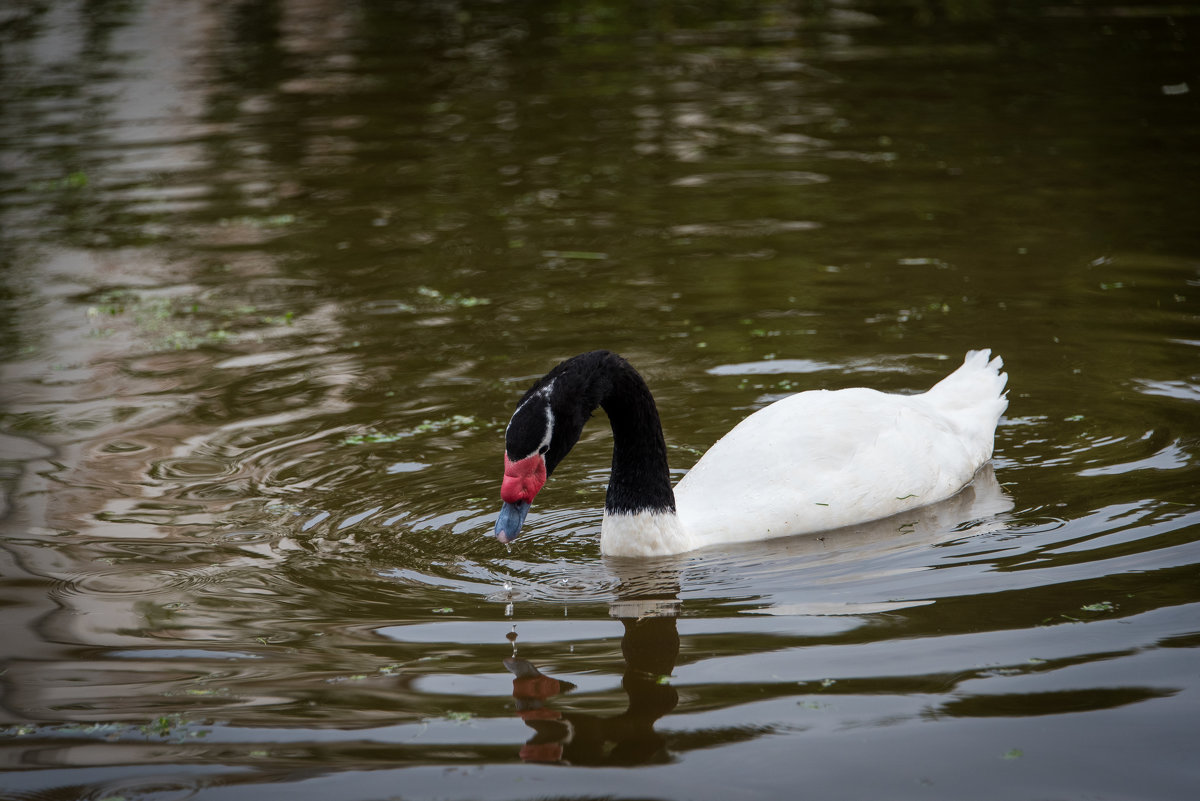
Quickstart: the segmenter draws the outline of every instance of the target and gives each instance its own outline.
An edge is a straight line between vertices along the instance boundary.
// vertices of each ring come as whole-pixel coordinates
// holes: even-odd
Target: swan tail
[[[968,351],[961,366],[925,393],[924,398],[958,429],[976,453],[980,465],[992,457],[996,425],[1009,404],[1005,388],[1008,377],[1002,370],[1004,361],[998,355],[992,359],[990,349]]]

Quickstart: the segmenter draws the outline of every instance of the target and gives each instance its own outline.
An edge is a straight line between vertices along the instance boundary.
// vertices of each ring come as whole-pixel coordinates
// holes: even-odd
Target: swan
[[[682,553],[703,547],[821,531],[869,522],[948,498],[967,485],[992,455],[996,425],[1007,404],[1002,359],[986,350],[968,351],[962,365],[926,392],[913,395],[889,394],[866,388],[805,391],[780,399],[745,418],[712,446],[672,490],[664,437],[656,406],[646,382],[626,360],[613,352],[598,350],[568,358],[534,383],[520,400],[506,429],[501,511],[495,526],[495,537],[507,544],[516,538],[533,501],[559,463],[578,441],[584,426],[597,406],[606,410],[613,434],[613,458],[601,529],[601,554],[644,557]]]

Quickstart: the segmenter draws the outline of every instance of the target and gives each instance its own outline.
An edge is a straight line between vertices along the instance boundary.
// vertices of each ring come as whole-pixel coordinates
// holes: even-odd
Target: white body
[[[900,396],[863,388],[810,391],[786,397],[748,416],[713,446],[675,487],[677,514],[604,514],[600,547],[604,554],[638,556],[671,554],[722,543],[743,542],[837,528],[878,519],[948,498],[963,488],[992,456],[995,428],[1007,404],[1003,390],[1008,376],[1000,372],[1002,361],[985,350],[969,352],[962,366],[923,395]]]

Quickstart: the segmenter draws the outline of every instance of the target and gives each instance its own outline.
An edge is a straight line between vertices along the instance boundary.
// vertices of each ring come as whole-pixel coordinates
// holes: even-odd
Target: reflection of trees
[[[134,18],[132,3],[86,3],[88,11],[77,16],[70,27],[47,4],[29,3],[6,9],[4,26],[0,26],[0,50],[3,54],[2,88],[4,99],[0,106],[0,235],[8,246],[36,241],[85,245],[113,243],[114,209],[105,203],[105,194],[96,186],[97,170],[106,160],[98,151],[108,142],[105,126],[112,122],[113,88],[105,84],[115,59],[112,35]]]
[[[865,59],[853,49],[879,40],[882,20],[1026,20],[1039,12],[1033,5],[974,0],[911,0],[903,3],[802,4],[798,9],[774,3],[645,6],[634,2],[538,3],[536,9],[470,2],[441,4],[330,3],[328,0],[186,4],[190,17],[177,26],[205,32],[168,46],[186,47],[192,87],[204,95],[201,109],[185,109],[197,160],[181,170],[177,152],[168,164],[142,166],[118,149],[100,153],[124,119],[113,115],[113,87],[128,87],[131,53],[114,51],[112,33],[121,27],[147,26],[134,3],[86,3],[76,22],[85,32],[74,52],[42,71],[0,113],[3,129],[18,136],[28,161],[0,176],[12,186],[42,187],[33,201],[0,204],[0,214],[40,219],[35,228],[87,244],[145,244],[152,237],[230,258],[236,250],[274,240],[273,254],[293,256],[287,263],[336,293],[353,275],[386,298],[398,298],[421,284],[484,295],[489,273],[522,270],[528,298],[552,302],[592,320],[612,317],[604,298],[579,298],[578,278],[618,270],[624,279],[659,286],[675,279],[662,257],[694,257],[703,285],[733,302],[760,304],[763,260],[781,256],[772,269],[784,271],[801,305],[822,310],[845,302],[803,267],[842,261],[910,256],[925,246],[949,263],[979,259],[974,220],[993,220],[997,211],[1015,243],[1044,210],[1028,186],[1000,183],[986,209],[962,184],[913,174],[890,181],[895,169],[867,168],[876,199],[867,209],[858,190],[830,191],[832,184],[790,185],[781,173],[835,173],[832,150],[844,164],[876,155],[881,134],[901,138],[917,118],[921,144],[957,168],[982,156],[959,142],[979,140],[985,148],[1004,146],[996,137],[962,137],[964,125],[1023,124],[1018,106],[999,118],[986,81],[962,81],[965,90],[955,101],[852,107],[855,92],[888,97],[895,87],[877,83],[879,55]],[[934,233],[896,250],[895,227],[914,230],[908,217],[927,207],[970,232],[956,245],[952,230]],[[5,34],[19,46],[48,26],[47,14],[32,14]],[[943,281],[921,290],[911,310],[940,309],[948,296]],[[877,222],[849,237],[794,225]],[[1056,105],[1036,110],[1040,125],[1078,130]],[[1028,272],[1001,268],[988,279],[1024,286]],[[1020,37],[1022,52],[1049,49],[1036,30]],[[863,314],[894,315],[894,291]],[[608,254],[606,262],[544,256],[544,253]],[[705,336],[744,341],[744,332],[722,326]],[[661,292],[647,291],[638,300],[648,311],[662,306]],[[123,162],[120,181],[103,180],[114,153]],[[1089,220],[1056,223],[1048,245],[1063,228],[1086,231]],[[1076,110],[1096,81],[1070,87]],[[196,202],[173,207],[164,202],[176,194],[195,191]],[[271,229],[265,220],[294,219],[297,224]],[[854,170],[836,169],[838,181],[855,180]]]

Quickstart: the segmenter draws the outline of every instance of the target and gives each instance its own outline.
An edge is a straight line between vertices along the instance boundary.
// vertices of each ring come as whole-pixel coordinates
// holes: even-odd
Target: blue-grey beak
[[[530,508],[531,504],[525,500],[515,503],[505,502],[497,520],[495,528],[495,533],[498,540],[503,543],[509,543],[518,537],[522,525]]]

